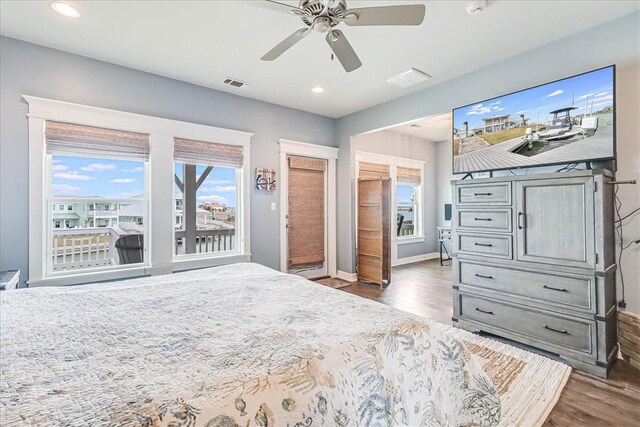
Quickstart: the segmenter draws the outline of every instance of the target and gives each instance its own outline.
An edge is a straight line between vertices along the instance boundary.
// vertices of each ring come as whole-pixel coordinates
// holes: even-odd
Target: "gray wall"
[[[279,169],[279,152],[277,140],[283,138],[325,145],[335,145],[334,132],[335,120],[329,118],[242,97],[70,54],[0,36],[0,269],[21,268],[25,280],[28,269],[28,149],[27,104],[20,98],[25,94],[207,125],[253,132],[251,155],[252,177],[256,166]],[[279,214],[270,210],[270,203],[279,201],[279,193],[261,192],[253,189],[251,194],[252,260],[279,269]]]
[[[437,252],[437,234],[436,230],[437,216],[436,212],[437,194],[436,171],[436,143],[387,130],[384,130],[354,137],[352,141],[352,152],[360,151],[425,161],[423,191],[423,218],[425,241],[420,243],[407,243],[398,245],[397,259],[400,259]]]
[[[640,134],[640,100],[639,91],[640,69],[640,11],[605,24],[480,69],[437,85],[392,101],[338,119],[336,136],[340,149],[338,171],[338,206],[341,211],[338,221],[338,268],[343,271],[354,272],[354,231],[351,226],[354,213],[353,196],[353,172],[349,166],[352,162],[351,136],[428,116],[448,112],[453,108],[493,97],[582,72],[612,64],[617,64],[617,105],[618,175],[620,179],[640,179],[640,154],[638,138]],[[627,290],[627,301],[631,311],[640,312],[640,247],[636,245],[626,251],[623,260]],[[619,194],[624,206],[625,213],[640,205],[640,189],[636,187],[623,187]],[[625,233],[627,240],[640,238],[640,222],[637,218],[626,227]],[[444,156],[446,149],[438,152]],[[443,187],[441,195],[447,192]],[[449,183],[439,182],[443,186]]]

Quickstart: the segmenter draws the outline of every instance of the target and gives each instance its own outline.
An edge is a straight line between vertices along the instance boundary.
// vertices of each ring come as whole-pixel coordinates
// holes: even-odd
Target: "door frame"
[[[327,184],[326,201],[326,219],[325,223],[326,237],[325,243],[326,251],[325,262],[328,276],[337,277],[337,254],[336,197],[336,164],[338,156],[338,148],[284,139],[279,139],[280,152],[280,269],[283,273],[287,273],[288,245],[287,232],[288,194],[288,169],[287,156],[292,155],[322,159],[327,161],[326,180]]]

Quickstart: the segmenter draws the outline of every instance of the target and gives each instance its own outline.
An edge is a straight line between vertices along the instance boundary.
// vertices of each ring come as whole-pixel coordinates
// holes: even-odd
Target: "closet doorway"
[[[281,140],[281,178],[280,182],[281,198],[281,271],[309,278],[336,276],[335,219],[335,163],[337,156],[336,148]]]

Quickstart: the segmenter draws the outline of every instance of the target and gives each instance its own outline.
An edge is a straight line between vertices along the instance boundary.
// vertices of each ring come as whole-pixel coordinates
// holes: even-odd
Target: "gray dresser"
[[[614,218],[613,186],[606,183],[613,180],[613,175],[604,169],[558,173],[453,181],[453,208],[452,225],[454,254],[453,325],[472,331],[484,331],[557,354],[575,368],[605,377],[617,353]]]

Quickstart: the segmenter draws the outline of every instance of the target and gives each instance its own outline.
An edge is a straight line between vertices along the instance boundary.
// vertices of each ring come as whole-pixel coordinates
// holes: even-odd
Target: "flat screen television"
[[[527,89],[460,107],[453,110],[453,173],[465,173],[610,160],[615,159],[615,65],[613,65]]]

